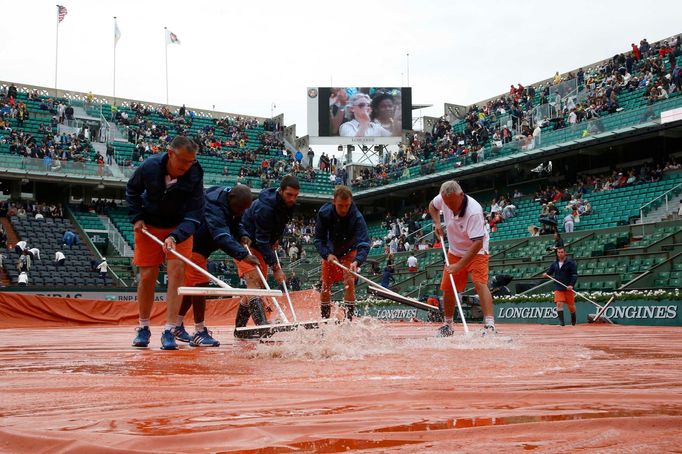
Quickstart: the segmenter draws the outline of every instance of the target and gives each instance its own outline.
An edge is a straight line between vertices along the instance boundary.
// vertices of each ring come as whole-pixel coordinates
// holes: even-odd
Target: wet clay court
[[[682,336],[678,328],[590,325],[567,327],[531,325],[501,325],[497,338],[458,335],[449,339],[435,339],[436,325],[421,323],[385,323],[364,319],[358,322],[301,333],[280,334],[268,343],[236,341],[226,325],[213,330],[223,346],[212,349],[194,349],[183,345],[180,351],[159,351],[160,328],[154,328],[151,349],[136,350],[128,346],[134,334],[133,326],[32,327],[0,329],[0,452],[42,452],[343,452],[356,449],[368,452],[480,452],[494,449],[503,452],[682,452]]]

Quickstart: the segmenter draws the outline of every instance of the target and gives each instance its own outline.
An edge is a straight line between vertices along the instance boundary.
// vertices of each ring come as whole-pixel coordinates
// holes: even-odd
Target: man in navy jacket
[[[193,238],[192,261],[206,271],[208,267],[208,258],[214,252],[220,249],[237,261],[244,260],[258,266],[258,260],[255,256],[248,254],[245,245],[251,244],[246,232],[240,224],[242,215],[251,205],[252,197],[250,189],[246,185],[238,184],[233,187],[213,187],[206,190],[204,217]],[[184,295],[173,333],[176,339],[195,347],[216,347],[220,345],[219,341],[213,338],[205,323],[205,317],[206,297],[201,295]],[[191,267],[185,266],[184,286],[208,286],[210,280],[204,275]],[[192,337],[184,328],[183,320],[190,307],[192,307],[195,324],[195,332]]]
[[[251,252],[258,258],[263,276],[267,277],[268,267],[272,269],[275,280],[280,284],[287,278],[277,262],[274,251],[279,245],[285,231],[286,226],[293,216],[294,208],[300,189],[298,179],[292,175],[287,175],[282,179],[279,188],[269,188],[261,191],[258,198],[244,214],[242,218],[242,224],[251,242]],[[242,327],[246,325],[250,316],[257,325],[268,324],[262,300],[258,297],[242,297],[235,327]],[[245,279],[248,288],[264,288],[263,284],[258,274],[256,265],[247,261],[236,261],[239,276]]]
[[[563,303],[566,303],[570,311],[572,325],[576,325],[575,293],[573,289],[577,281],[578,276],[577,265],[571,258],[567,257],[564,246],[556,247],[557,260],[551,264],[549,269],[544,275],[545,278],[551,276],[561,283],[555,283],[554,299],[557,309],[558,316],[561,326],[565,326],[564,319]]]
[[[140,278],[137,291],[140,323],[133,347],[148,347],[151,335],[149,327],[155,287],[160,265],[166,261],[168,274],[166,324],[161,339],[161,349],[178,349],[171,330],[174,328],[180,304],[180,297],[176,290],[182,285],[184,276],[184,263],[168,252],[173,250],[190,259],[192,248],[192,236],[202,220],[204,207],[203,171],[196,159],[197,145],[191,140],[183,136],[176,136],[171,143],[168,152],[151,156],[138,167],[128,182],[126,189],[126,197],[130,221],[134,225],[135,247],[133,264],[139,267]],[[141,231],[145,228],[164,243],[163,247],[159,246]]]
[[[336,266],[337,261],[355,272],[368,256],[370,245],[367,226],[361,213],[353,202],[351,190],[347,186],[340,185],[335,188],[332,202],[324,205],[319,209],[315,229],[314,244],[322,259],[321,276],[322,280],[321,301],[321,314],[323,318],[329,318],[331,311],[331,288],[335,282],[343,281],[344,289],[344,306],[347,319],[352,319],[355,305],[355,277],[350,273]]]

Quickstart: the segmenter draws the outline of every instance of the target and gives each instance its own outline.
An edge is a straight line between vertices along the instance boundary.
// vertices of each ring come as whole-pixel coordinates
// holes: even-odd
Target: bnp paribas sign
[[[606,309],[604,315],[614,323],[628,325],[655,325],[682,326],[682,301],[675,300],[667,301],[630,300],[621,302],[616,301]],[[495,303],[495,319],[501,323],[525,323],[558,324],[557,311],[552,302],[519,303],[507,303]],[[577,323],[587,323],[588,315],[596,315],[597,308],[588,302],[576,301]]]

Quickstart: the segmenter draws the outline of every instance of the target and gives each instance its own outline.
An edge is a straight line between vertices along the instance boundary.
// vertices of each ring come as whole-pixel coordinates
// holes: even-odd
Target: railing
[[[415,239],[414,248],[413,250],[417,255],[420,251],[416,247],[418,242],[427,237],[434,234],[434,230],[422,236]],[[321,265],[311,269],[306,273],[306,277],[309,278],[321,272]],[[405,239],[406,239],[412,236],[425,229],[428,226],[422,226],[422,227],[406,236]],[[367,256],[370,257],[372,256]]]
[[[122,257],[131,257],[135,254],[133,250],[128,244],[114,224],[113,224],[108,216],[99,216],[99,217],[105,225],[109,236],[109,240],[114,247],[119,253]]]
[[[666,212],[669,212],[669,204],[670,198],[674,197],[678,191],[682,188],[682,183],[679,183],[672,188],[643,205],[639,208],[640,214],[640,224],[644,224],[645,211],[649,212],[653,211],[653,208],[646,209],[649,207],[661,198],[665,198]]]
[[[71,219],[81,234],[83,241],[89,245],[89,249],[94,252],[97,258],[101,262],[103,258],[101,253],[90,237],[85,231],[81,225],[77,220],[70,208],[67,207],[67,211]],[[118,283],[122,287],[126,287],[128,286],[124,280],[108,266],[108,271]]]
[[[180,105],[169,105],[139,100],[95,94],[62,89],[57,89],[50,87],[44,87],[21,83],[14,84],[20,93],[28,93],[36,90],[40,96],[61,98],[68,99],[70,103],[78,103],[75,105],[92,104],[90,105],[104,104],[124,106],[129,106],[134,103],[157,110],[158,111],[164,107],[168,108],[172,111],[176,111],[180,109]],[[196,116],[204,118],[212,118],[239,117],[249,119],[256,119],[262,123],[267,117],[255,117],[255,116],[204,109],[187,107],[186,110],[194,112]],[[13,82],[0,80],[0,86],[6,89],[13,84]]]
[[[90,162],[82,162],[59,160],[32,158],[14,154],[0,154],[0,168],[11,170],[19,169],[28,172],[33,172],[42,174],[46,176],[59,176],[63,177],[76,176],[86,176],[98,178],[105,177],[113,177],[110,170],[104,166],[100,167],[98,164]]]

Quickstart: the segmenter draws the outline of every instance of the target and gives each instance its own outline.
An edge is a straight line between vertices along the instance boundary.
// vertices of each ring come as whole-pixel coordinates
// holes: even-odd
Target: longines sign
[[[634,300],[620,302],[616,301],[606,309],[604,315],[616,324],[644,325],[661,325],[682,326],[682,301],[654,301]],[[541,303],[495,303],[495,319],[501,323],[531,323],[558,324],[557,311],[553,303],[549,302]],[[578,323],[587,323],[587,315],[596,314],[597,308],[588,302],[576,301],[576,307]]]

